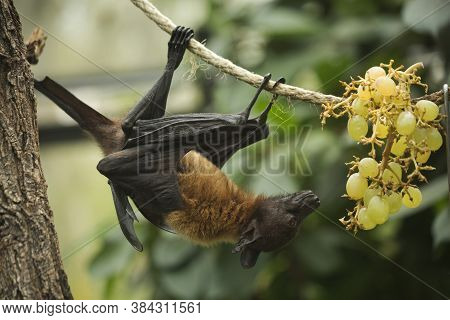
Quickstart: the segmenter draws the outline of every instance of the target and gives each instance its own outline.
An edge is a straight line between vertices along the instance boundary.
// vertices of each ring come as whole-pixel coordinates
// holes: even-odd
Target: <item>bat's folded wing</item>
[[[176,155],[166,150],[161,150],[152,145],[143,145],[145,146],[133,147],[108,155],[99,162],[97,169],[105,176],[115,183],[114,185],[124,191],[124,193],[131,197],[143,215],[151,222],[155,225],[167,231],[172,232],[164,223],[164,214],[172,211],[181,209],[183,203],[179,192],[176,168],[179,161],[180,155]],[[122,212],[121,216],[125,216],[124,222],[132,222],[125,213],[124,205],[121,205],[118,214]]]
[[[266,124],[261,124],[256,120],[247,120],[241,115],[228,115],[208,113],[190,114],[172,116],[150,120],[146,120],[138,121],[134,130],[134,136],[129,140],[124,148],[148,146],[152,150],[159,150],[164,156],[165,160],[168,156],[173,160],[170,164],[176,163],[185,154],[192,150],[197,151],[217,166],[222,167],[226,162],[235,152],[267,137],[269,132],[268,128]]]

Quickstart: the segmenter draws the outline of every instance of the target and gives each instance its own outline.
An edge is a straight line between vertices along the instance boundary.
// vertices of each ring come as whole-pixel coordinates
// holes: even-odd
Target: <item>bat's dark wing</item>
[[[192,150],[197,151],[217,166],[222,167],[226,162],[235,152],[267,137],[269,133],[267,125],[259,123],[256,119],[246,119],[241,115],[228,115],[208,113],[190,114],[172,116],[150,120],[143,120],[137,121],[134,131],[134,137],[128,140],[125,148],[140,146],[151,147],[152,150],[161,150],[166,154],[164,159],[172,159],[172,166],[176,166],[181,157],[188,152]],[[162,167],[168,164],[156,164]]]
[[[128,148],[118,152],[113,153],[107,156],[100,161],[97,168],[101,173],[112,181],[116,189],[123,190],[125,194],[131,197],[143,215],[155,225],[167,231],[171,231],[164,223],[163,214],[169,212],[182,208],[182,200],[179,191],[177,178],[176,165],[174,158],[174,153],[168,150],[159,149],[160,146],[149,144],[151,145],[136,146]],[[120,225],[134,222],[132,218],[129,214],[124,214],[126,203],[122,202],[121,209],[118,213]],[[128,229],[125,224],[122,228]],[[179,156],[175,156],[179,160]]]

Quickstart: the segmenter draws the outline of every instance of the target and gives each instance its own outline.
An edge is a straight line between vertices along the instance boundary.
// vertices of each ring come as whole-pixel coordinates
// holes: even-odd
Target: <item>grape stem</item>
[[[390,154],[394,141],[394,136],[395,138],[394,131],[394,127],[390,125],[389,129],[385,147],[384,150],[382,154],[382,160],[380,168],[380,174],[379,172],[380,178],[381,178],[384,171],[385,170],[388,163]]]
[[[423,63],[421,62],[417,62],[419,63],[416,63],[412,65],[403,72],[406,73],[410,73],[410,74],[415,72],[418,69],[423,69],[424,67]]]
[[[421,173],[421,170],[434,170],[434,168],[430,166],[422,166],[418,164],[416,158],[417,151],[415,148],[412,152],[412,154],[411,158],[413,162],[414,166],[414,171],[407,177],[408,179],[408,185],[413,179],[413,178],[417,176],[417,178],[421,181],[423,181],[428,182],[428,181],[425,176]]]
[[[382,155],[382,161],[380,167],[380,169],[379,178],[382,179],[383,171],[387,168],[397,179],[403,186],[403,183],[401,183],[401,177],[398,176],[396,172],[389,167],[387,165],[390,157],[390,153],[393,145],[395,136],[394,132],[395,130],[393,126],[389,126],[388,136],[386,142],[385,148]],[[408,195],[411,199],[411,196],[407,188],[403,188]],[[407,183],[406,186],[408,185]]]
[[[365,137],[360,141],[364,144],[371,144],[371,150],[369,154],[372,158],[376,158],[375,144],[378,146],[382,146],[383,142],[377,139],[377,126],[379,125],[380,121],[380,110],[378,110],[376,114],[376,120],[373,126],[372,135],[368,138]]]

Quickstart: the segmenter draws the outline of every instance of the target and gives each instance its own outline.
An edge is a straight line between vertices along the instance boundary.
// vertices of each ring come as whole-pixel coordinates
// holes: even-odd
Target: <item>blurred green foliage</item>
[[[144,241],[144,253],[136,253],[117,229],[102,235],[90,264],[90,280],[101,285],[102,298],[260,299],[429,299],[442,298],[432,287],[450,296],[450,218],[448,210],[448,190],[444,148],[431,156],[430,163],[438,169],[428,175],[430,183],[424,187],[424,203],[418,209],[400,212],[388,222],[372,231],[358,233],[356,237],[342,229],[338,220],[352,204],[343,198],[347,170],[345,164],[355,155],[365,154],[364,147],[356,146],[346,135],[345,120],[331,120],[322,131],[319,121],[320,107],[281,98],[270,116],[272,131],[270,139],[252,147],[252,153],[237,153],[224,169],[239,185],[256,193],[275,194],[310,188],[320,196],[322,204],[318,212],[307,219],[293,242],[278,252],[262,255],[255,268],[248,270],[241,269],[238,256],[232,254],[230,244],[211,248],[200,248],[178,237],[161,231],[141,220],[137,227],[138,236]],[[205,39],[208,47],[244,67],[261,74],[271,72],[274,78],[284,76],[290,84],[339,96],[342,92],[339,81],[363,74],[371,66],[394,59],[399,64],[408,65],[421,60],[427,66],[422,76],[434,92],[447,80],[445,69],[449,58],[441,46],[447,39],[438,37],[439,30],[448,27],[450,5],[444,6],[446,1],[359,0],[321,1],[273,0],[201,0],[195,5],[205,12],[197,30],[197,40]],[[254,91],[249,86],[229,77],[225,77],[212,68],[199,68],[195,83],[203,96],[198,112],[235,113],[244,108]],[[288,157],[288,165],[296,168],[297,175],[282,175],[264,171],[268,164],[277,161],[279,156]],[[236,169],[249,155],[261,164],[253,174],[243,175]],[[297,132],[291,128],[311,128],[305,141],[293,147],[279,141],[295,141]],[[268,93],[256,106],[255,114],[261,111],[269,97]],[[71,257],[65,262],[66,267],[72,263]],[[115,217],[110,206],[111,222]],[[425,285],[412,274],[430,285]]]

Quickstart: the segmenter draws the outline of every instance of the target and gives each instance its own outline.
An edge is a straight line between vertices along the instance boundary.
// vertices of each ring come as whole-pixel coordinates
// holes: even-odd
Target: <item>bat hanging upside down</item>
[[[162,76],[141,101],[120,121],[110,120],[94,110],[74,96],[63,87],[47,77],[41,81],[35,80],[35,88],[52,100],[97,140],[105,155],[96,168],[108,178],[121,228],[126,238],[139,252],[144,249],[136,235],[133,224],[137,218],[127,198],[131,198],[144,216],[155,225],[165,230],[176,233],[197,243],[207,245],[219,242],[235,242],[233,253],[241,253],[241,264],[245,269],[254,266],[261,251],[273,251],[283,246],[294,237],[303,219],[320,205],[318,197],[309,190],[286,195],[268,197],[249,193],[242,190],[226,177],[220,169],[235,152],[267,137],[270,132],[266,123],[268,114],[276,98],[276,94],[259,117],[249,120],[250,112],[260,93],[269,84],[270,74],[266,76],[249,105],[243,112],[235,115],[205,113],[165,116],[166,103],[173,74],[181,62],[188,43],[195,33],[189,28],[177,27],[172,33],[168,46],[168,61]],[[285,82],[283,77],[274,84]]]

